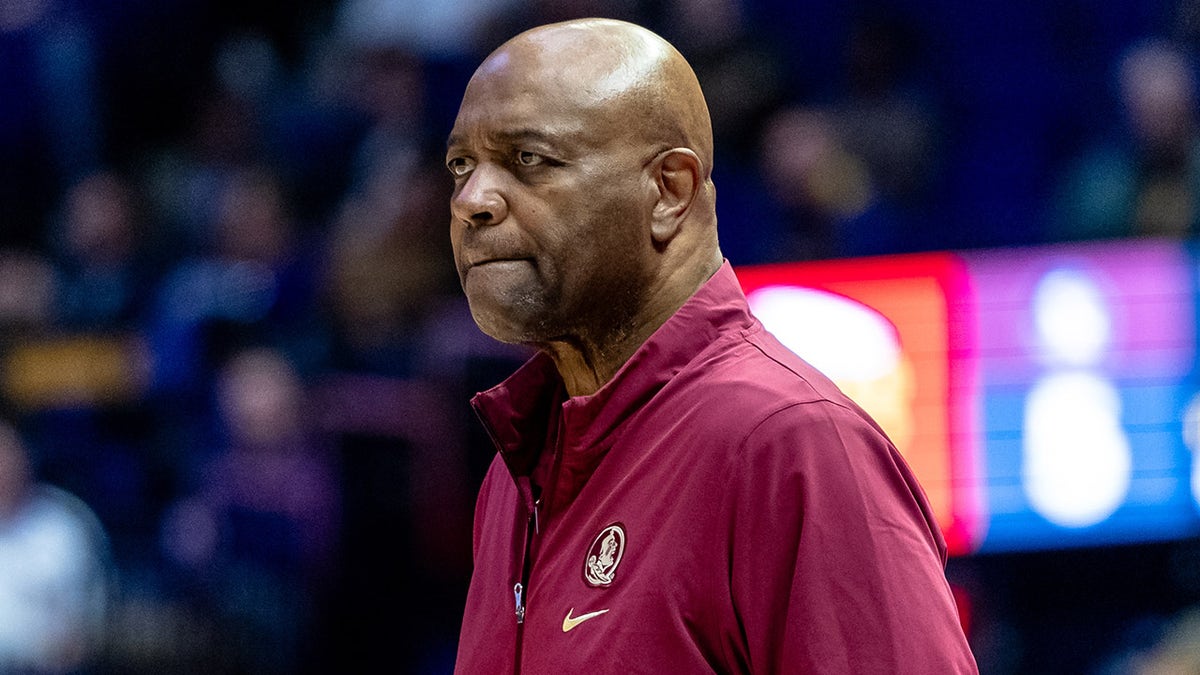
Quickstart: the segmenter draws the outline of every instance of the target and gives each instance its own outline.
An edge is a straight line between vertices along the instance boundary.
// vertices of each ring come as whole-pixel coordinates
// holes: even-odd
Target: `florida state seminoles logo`
[[[606,587],[612,584],[618,566],[625,550],[626,534],[621,523],[614,523],[600,532],[591,545],[586,558],[583,571],[585,580],[591,587]]]

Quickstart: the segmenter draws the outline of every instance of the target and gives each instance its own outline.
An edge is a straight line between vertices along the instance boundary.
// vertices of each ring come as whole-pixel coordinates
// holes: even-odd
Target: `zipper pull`
[[[533,509],[532,514],[533,525],[535,534],[540,534],[538,513],[540,509],[541,501],[540,497],[535,500]]]
[[[524,589],[522,584],[519,582],[514,585],[514,591],[516,607],[516,616],[518,624],[523,624],[525,616],[525,608],[523,594]]]

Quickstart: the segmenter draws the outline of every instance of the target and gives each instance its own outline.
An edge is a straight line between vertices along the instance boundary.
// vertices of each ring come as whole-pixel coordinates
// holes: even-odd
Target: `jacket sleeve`
[[[748,435],[730,469],[731,483],[725,512],[730,519],[730,589],[742,639],[736,658],[751,673],[977,673],[944,572],[945,546],[923,493],[898,452],[881,432],[858,411],[826,401],[794,404],[772,414]]]

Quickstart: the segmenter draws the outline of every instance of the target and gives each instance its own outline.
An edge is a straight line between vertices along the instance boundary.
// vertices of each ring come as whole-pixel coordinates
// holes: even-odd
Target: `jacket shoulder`
[[[827,406],[844,409],[852,416],[869,420],[868,416],[822,373],[782,345],[769,334],[761,329],[728,337],[726,342],[703,354],[677,379],[684,396],[705,408],[705,414],[738,426],[755,425],[780,411],[802,404],[813,404],[807,407],[821,408]]]

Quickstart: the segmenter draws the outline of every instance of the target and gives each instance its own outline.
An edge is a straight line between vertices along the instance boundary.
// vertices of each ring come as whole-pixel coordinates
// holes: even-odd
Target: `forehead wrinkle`
[[[482,135],[489,141],[501,144],[518,144],[524,142],[552,142],[556,135],[543,129],[531,128],[519,128],[507,129],[501,128],[493,130],[483,130]],[[447,139],[447,147],[461,146],[467,142],[467,134],[459,133],[454,133]]]
[[[503,143],[507,143],[511,144],[531,141],[536,142],[550,142],[554,140],[555,134],[548,132],[544,129],[526,128],[515,128],[513,129],[500,129],[490,133],[489,137]]]
[[[478,105],[469,114],[461,115],[447,140],[447,149],[460,148],[478,144],[484,147],[510,146],[533,143],[546,145],[562,150],[562,144],[581,140],[584,136],[585,128],[576,115],[548,115],[543,106],[530,105],[528,113],[519,108],[497,117],[492,106]]]
[[[546,80],[535,86],[512,87],[495,81],[499,76],[479,80],[464,99],[454,128],[448,137],[448,148],[477,144],[485,146],[517,144],[523,142],[539,142],[559,148],[564,144],[573,143],[593,145],[595,132],[594,116],[580,114],[592,107],[599,113],[605,113],[604,106],[590,106]]]

